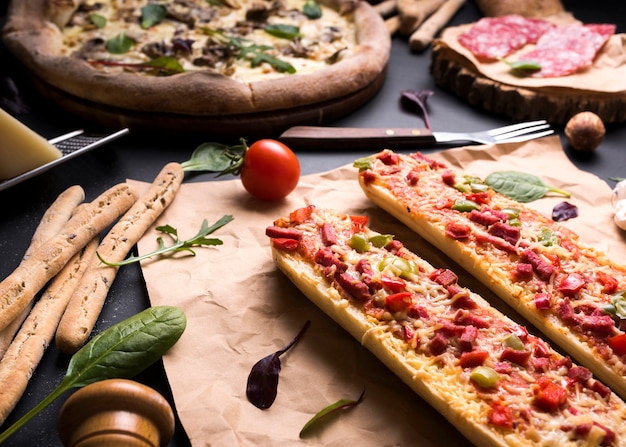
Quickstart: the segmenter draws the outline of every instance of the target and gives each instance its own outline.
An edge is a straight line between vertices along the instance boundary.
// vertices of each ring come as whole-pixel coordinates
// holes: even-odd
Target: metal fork
[[[335,127],[295,126],[285,131],[279,138],[284,143],[296,147],[312,149],[359,149],[390,147],[417,147],[432,146],[442,143],[471,143],[486,144],[519,142],[551,135],[555,132],[545,120],[538,120],[509,125],[489,130],[477,132],[435,132],[425,128],[357,128]]]
[[[456,132],[433,132],[433,135],[438,143],[464,141],[485,144],[520,142],[547,136],[555,133],[546,120],[537,120],[535,121],[518,123],[484,131],[464,133]]]

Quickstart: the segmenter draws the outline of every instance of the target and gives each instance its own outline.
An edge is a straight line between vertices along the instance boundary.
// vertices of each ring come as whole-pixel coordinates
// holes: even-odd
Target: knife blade
[[[306,149],[350,149],[391,148],[412,146],[417,147],[434,146],[437,142],[431,130],[424,128],[360,128],[338,127],[294,126],[284,132],[277,138],[288,146]]]

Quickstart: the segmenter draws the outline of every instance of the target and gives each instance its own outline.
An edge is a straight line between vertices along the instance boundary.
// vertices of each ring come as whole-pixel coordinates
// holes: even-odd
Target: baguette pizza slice
[[[420,153],[405,155],[386,150],[359,162],[359,182],[367,197],[431,243],[464,268],[562,348],[579,363],[585,366],[624,399],[626,395],[626,266],[612,262],[604,253],[583,243],[575,233],[537,211],[493,190],[480,180],[457,171]]]
[[[479,295],[459,285],[457,276],[449,269],[434,267],[410,251],[391,235],[376,233],[367,226],[367,217],[346,215],[336,211],[307,206],[278,219],[266,229],[275,264],[309,299],[366,347],[411,388],[452,423],[476,446],[626,446],[626,404],[585,367],[575,365],[570,358],[557,352],[546,342],[493,307]]]

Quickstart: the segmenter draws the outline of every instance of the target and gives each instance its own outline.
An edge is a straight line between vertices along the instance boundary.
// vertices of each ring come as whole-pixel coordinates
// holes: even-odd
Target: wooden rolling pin
[[[109,379],[85,386],[70,396],[61,408],[58,427],[60,437],[65,447],[166,447],[174,433],[175,422],[172,408],[164,397],[153,389],[138,382],[125,379]]]

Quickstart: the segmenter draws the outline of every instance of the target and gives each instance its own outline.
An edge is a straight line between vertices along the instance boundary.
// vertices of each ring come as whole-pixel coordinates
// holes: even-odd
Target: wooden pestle
[[[85,386],[70,396],[61,408],[58,427],[60,437],[65,447],[163,447],[168,444],[174,432],[175,421],[172,408],[164,397],[153,389],[138,382],[125,379],[109,379]]]

